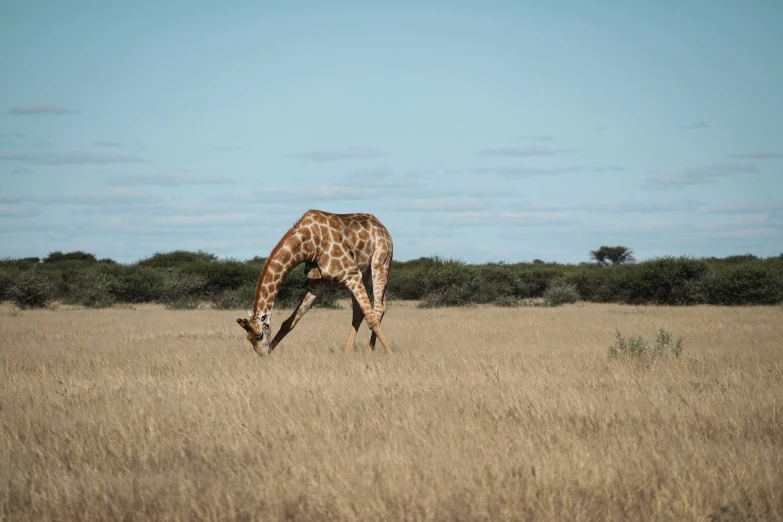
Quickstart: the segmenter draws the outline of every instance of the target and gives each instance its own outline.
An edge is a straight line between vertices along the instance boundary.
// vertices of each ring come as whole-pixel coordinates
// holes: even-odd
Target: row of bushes
[[[477,303],[513,305],[524,299],[545,297],[550,304],[559,304],[577,300],[639,304],[693,305],[703,303],[725,305],[772,304],[783,302],[783,258],[757,258],[753,256],[735,256],[724,259],[704,259],[664,257],[633,264],[613,266],[573,265],[540,262],[511,264],[499,263],[473,265],[451,260],[429,258],[393,263],[388,288],[390,299],[415,300],[428,307],[459,306]],[[103,307],[118,303],[160,302],[171,308],[193,308],[204,301],[222,309],[250,307],[254,295],[256,282],[265,260],[260,257],[245,261],[224,259],[202,252],[175,251],[155,255],[133,264],[122,264],[81,252],[53,253],[46,258],[8,259],[0,262],[0,300],[12,300],[22,307],[39,307],[52,300],[92,307]],[[300,299],[305,287],[304,271],[298,267],[283,283],[276,305],[290,308]],[[323,306],[333,306],[338,298],[350,296],[346,290],[329,292],[316,302]]]

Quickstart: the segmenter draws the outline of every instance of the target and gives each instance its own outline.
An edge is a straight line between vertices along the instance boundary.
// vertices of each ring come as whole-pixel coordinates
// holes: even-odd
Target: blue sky
[[[783,72],[783,3],[778,1],[578,2],[190,2],[4,1],[0,9],[0,257],[43,256],[54,250],[84,250],[126,262],[171,249],[205,250],[226,257],[266,256],[284,231],[307,209],[376,213],[393,235],[397,260],[437,254],[470,262],[544,260],[586,262],[590,250],[605,244],[631,246],[639,259],[663,255],[725,256],[735,254],[777,255],[783,251]]]

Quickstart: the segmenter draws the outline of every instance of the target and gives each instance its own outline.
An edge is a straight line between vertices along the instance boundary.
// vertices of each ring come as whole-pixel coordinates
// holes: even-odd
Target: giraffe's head
[[[267,353],[271,339],[271,312],[260,316],[255,316],[249,311],[250,319],[244,318],[238,318],[237,322],[247,333],[247,338],[257,353],[262,356]]]

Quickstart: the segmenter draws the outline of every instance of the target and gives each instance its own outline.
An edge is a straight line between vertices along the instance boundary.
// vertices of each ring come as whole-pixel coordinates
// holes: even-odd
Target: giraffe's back
[[[301,225],[309,227],[314,233],[314,238],[320,245],[320,250],[330,256],[341,256],[346,255],[354,259],[362,271],[366,270],[370,265],[374,256],[378,258],[383,258],[386,265],[391,261],[393,246],[392,238],[385,226],[373,214],[363,213],[337,214],[318,210],[309,210],[300,221]]]

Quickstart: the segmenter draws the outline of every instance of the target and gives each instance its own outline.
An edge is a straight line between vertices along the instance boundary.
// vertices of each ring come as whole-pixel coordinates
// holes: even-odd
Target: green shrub
[[[557,282],[548,288],[544,293],[543,297],[546,305],[554,307],[577,302],[580,297],[578,290],[574,284],[563,282]]]
[[[621,291],[621,276],[625,267],[624,265],[607,267],[592,265],[585,265],[560,279],[560,282],[573,285],[576,289],[582,300],[596,302],[610,302],[619,301],[618,295]]]
[[[13,286],[20,271],[18,268],[11,266],[0,266],[0,300],[10,299],[10,291]]]
[[[180,274],[174,271],[166,271],[164,275],[163,287],[161,293],[161,301],[165,303],[171,303],[185,299],[198,299],[205,294],[205,289],[207,282],[205,278],[201,276],[193,274]]]
[[[188,274],[203,278],[205,282],[205,290],[210,293],[219,293],[226,290],[236,289],[249,284],[256,284],[259,274],[252,265],[237,260],[229,259],[220,261],[187,263],[179,266],[179,273]]]
[[[707,302],[710,269],[704,261],[686,257],[661,257],[637,264],[610,268],[618,271],[620,277],[617,281],[618,287],[614,294],[623,302],[632,304],[689,305]]]
[[[683,339],[680,337],[672,344],[671,334],[664,329],[661,328],[656,338],[653,355],[660,356],[666,356],[670,352],[676,357],[680,357],[684,349],[683,343]]]
[[[157,253],[148,258],[143,259],[138,262],[138,266],[146,266],[158,268],[175,268],[187,264],[205,262],[212,262],[217,260],[217,256],[202,251],[192,252],[180,250],[163,253]]]
[[[514,269],[512,266],[503,264],[490,264],[481,267],[476,273],[476,277],[479,281],[478,295],[475,297],[476,302],[485,303],[491,303],[501,301],[510,302],[521,297],[525,297],[526,288],[520,278],[519,271]]]
[[[125,266],[117,265],[112,267],[115,275],[111,290],[117,301],[127,303],[140,303],[151,302],[160,299],[166,286],[166,279],[161,271],[148,266]]]
[[[63,253],[59,251],[55,251],[50,253],[47,257],[43,259],[43,263],[47,264],[51,264],[69,262],[73,262],[84,265],[85,264],[93,264],[97,262],[96,257],[92,254],[81,251],[75,251],[67,253]]]
[[[493,263],[469,265],[459,261],[428,257],[402,262],[393,260],[387,290],[388,298],[419,300],[422,306],[461,306],[488,302],[503,306],[547,296],[552,303],[559,302],[555,289],[563,285],[571,289],[563,295],[564,302],[572,302],[574,290],[584,301],[684,305],[707,303],[725,305],[772,304],[783,302],[783,257],[761,259],[749,254],[721,259],[658,258],[632,265],[599,266],[589,263],[567,266],[554,263]],[[204,252],[176,251],[156,254],[131,265],[118,264],[110,259],[95,260],[95,255],[79,251],[65,253],[51,252],[43,261],[33,258],[0,260],[0,299],[9,299],[11,289],[22,272],[34,272],[50,282],[50,299],[84,303],[88,306],[104,306],[112,302],[135,303],[157,301],[189,307],[195,302],[211,302],[219,308],[235,308],[252,302],[252,293],[266,260],[262,257],[242,262],[234,259],[219,260],[215,255]],[[296,305],[304,294],[306,283],[303,269],[297,267],[282,283],[275,306],[288,308]],[[347,289],[331,290],[320,297],[315,306],[333,307],[338,299],[351,297]]]
[[[8,292],[9,299],[17,306],[22,309],[39,308],[43,308],[52,300],[53,294],[53,286],[49,279],[33,270],[20,272]]]
[[[709,291],[709,302],[713,304],[728,305],[773,304],[783,302],[783,271],[776,263],[753,260],[748,262],[727,264],[715,268]]]
[[[565,273],[563,267],[555,267],[548,265],[529,265],[529,268],[522,269],[519,273],[519,289],[517,293],[518,297],[526,298],[535,297],[543,297],[544,293],[554,281],[561,278]]]
[[[252,307],[256,289],[254,285],[246,285],[240,288],[221,291],[210,296],[210,300],[216,309],[239,309],[246,310]]]
[[[520,301],[518,298],[510,296],[500,296],[491,303],[496,306],[503,307],[516,307],[520,306]]]
[[[609,357],[614,358],[622,357],[629,358],[642,358],[646,356],[648,352],[647,345],[641,336],[631,336],[628,340],[623,337],[618,328],[615,335],[615,341],[608,349]]]
[[[105,308],[114,304],[116,299],[111,290],[115,282],[114,278],[109,274],[105,272],[97,270],[86,271],[80,275],[79,279],[75,282],[74,287],[69,297],[68,301],[74,304],[79,304],[91,308]]]
[[[419,305],[423,307],[438,307],[442,306],[451,307],[470,305],[480,301],[477,297],[481,296],[480,289],[481,279],[477,268],[457,261],[448,261],[434,265],[423,273],[422,285],[424,289],[424,298]],[[487,298],[486,293],[482,297]]]
[[[639,359],[667,357],[670,353],[679,359],[684,349],[683,338],[678,338],[672,345],[672,338],[670,333],[661,328],[656,337],[655,343],[652,347],[647,344],[641,336],[632,336],[626,339],[621,333],[619,329],[615,331],[615,341],[608,349],[609,358]]]
[[[25,270],[29,269],[34,268],[40,263],[40,258],[36,257],[29,257],[25,258],[20,258],[16,259],[12,258],[7,258],[0,260],[0,269],[8,269]]]
[[[393,268],[390,272],[387,288],[388,295],[390,299],[411,300],[419,300],[424,296],[425,290],[422,284],[422,276],[421,269],[417,270],[406,268]]]

